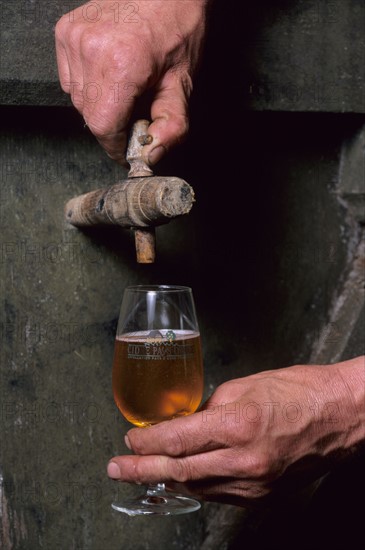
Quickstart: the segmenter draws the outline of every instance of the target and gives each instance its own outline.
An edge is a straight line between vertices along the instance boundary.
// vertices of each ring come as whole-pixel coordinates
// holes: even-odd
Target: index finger
[[[222,408],[226,405],[210,405],[209,409],[203,410],[188,416],[168,420],[147,428],[133,428],[126,434],[126,445],[138,455],[165,455],[173,457],[186,456],[228,447],[230,443],[232,429],[237,432],[236,415],[222,414]]]

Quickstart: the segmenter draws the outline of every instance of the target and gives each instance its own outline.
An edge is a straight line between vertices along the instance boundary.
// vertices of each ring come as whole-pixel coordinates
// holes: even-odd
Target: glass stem
[[[158,484],[153,484],[149,485],[147,490],[147,494],[149,497],[160,496],[165,494],[165,484],[163,483],[156,483]]]

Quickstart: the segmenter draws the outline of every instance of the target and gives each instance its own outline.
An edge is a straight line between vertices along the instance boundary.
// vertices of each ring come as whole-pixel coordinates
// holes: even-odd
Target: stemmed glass
[[[167,420],[195,413],[201,401],[203,392],[203,368],[200,336],[192,291],[190,287],[165,285],[147,286],[140,285],[127,287],[124,292],[116,336],[112,375],[114,400],[123,416],[134,425],[142,428]],[[138,498],[112,504],[112,508],[132,516],[142,514],[173,515],[191,512],[200,509],[200,503],[192,498],[167,492],[162,482],[148,487],[146,494]]]

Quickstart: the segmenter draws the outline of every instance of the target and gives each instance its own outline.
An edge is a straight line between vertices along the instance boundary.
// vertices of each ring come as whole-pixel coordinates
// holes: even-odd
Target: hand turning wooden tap
[[[152,138],[148,133],[149,122],[145,120],[139,120],[134,124],[128,146],[127,157],[130,167],[127,179],[108,188],[102,188],[74,198],[67,203],[65,208],[66,220],[74,226],[115,225],[132,228],[135,233],[135,244],[138,263],[153,263],[155,259],[155,226],[167,223],[172,219],[190,212],[194,199],[194,190],[185,180],[175,177],[154,176],[151,169],[142,158],[142,149],[144,145],[149,144]]]

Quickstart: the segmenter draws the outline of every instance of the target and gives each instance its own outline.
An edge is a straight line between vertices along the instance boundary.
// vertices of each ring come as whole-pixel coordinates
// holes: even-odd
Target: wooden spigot
[[[65,209],[66,220],[74,226],[115,225],[132,228],[135,234],[135,244],[138,263],[153,263],[155,259],[155,226],[167,223],[173,218],[186,214],[190,211],[194,200],[194,191],[188,183],[180,178],[155,176],[142,157],[143,146],[151,143],[152,138],[148,133],[149,122],[145,120],[139,120],[134,124],[128,146],[127,157],[130,167],[127,179],[108,188],[102,188],[74,198],[67,203]]]

